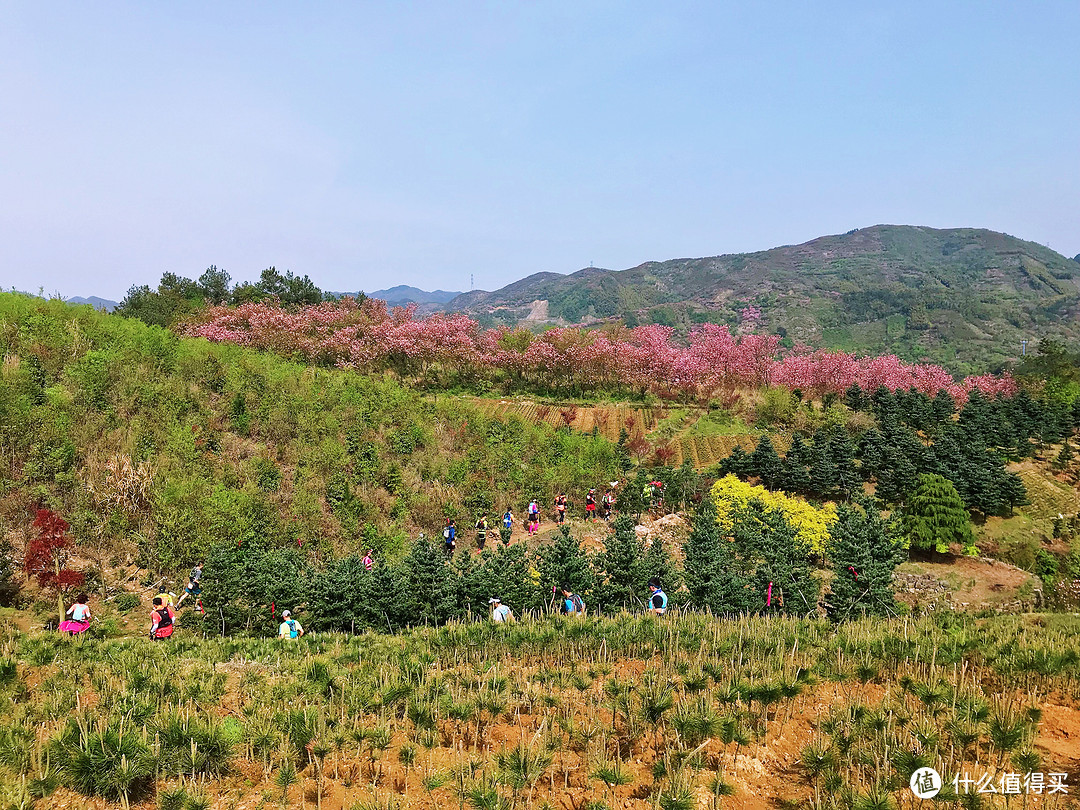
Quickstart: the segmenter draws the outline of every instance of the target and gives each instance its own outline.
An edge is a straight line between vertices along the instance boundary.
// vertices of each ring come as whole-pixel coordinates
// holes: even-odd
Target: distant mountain
[[[113,311],[118,304],[117,302],[95,296],[91,296],[86,298],[82,297],[73,297],[66,300],[66,303],[73,304],[87,304],[99,310],[104,310],[109,312]]]
[[[649,262],[620,272],[590,267],[568,275],[537,273],[493,292],[470,291],[451,301],[445,309],[466,311],[481,318],[509,323],[595,323],[621,317],[631,324],[653,322],[686,328],[705,321],[780,334],[786,341],[866,353],[893,352],[912,359],[929,358],[966,373],[994,367],[1021,354],[1021,340],[1036,341],[1049,333],[1067,340],[1080,340],[1080,268],[1077,263],[1041,245],[984,229],[934,229],[925,227],[880,225],[755,253]]]
[[[426,304],[446,304],[463,293],[456,291],[445,291],[441,290],[425,291],[408,285],[399,285],[389,289],[378,290],[367,293],[369,297],[381,299],[390,304],[405,304],[409,303]]]

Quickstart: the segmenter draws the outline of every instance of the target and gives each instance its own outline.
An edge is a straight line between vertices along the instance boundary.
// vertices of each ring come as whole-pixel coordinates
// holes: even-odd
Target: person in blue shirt
[[[668,600],[666,594],[662,591],[660,580],[654,577],[649,580],[648,585],[650,592],[649,603],[649,612],[659,616],[666,613]]]
[[[502,529],[500,533],[504,545],[509,545],[513,528],[514,521],[514,517],[511,509],[508,507],[502,518]]]
[[[584,615],[585,611],[585,606],[583,600],[580,596],[573,592],[568,584],[562,584],[561,589],[563,600],[562,612],[571,615]]]

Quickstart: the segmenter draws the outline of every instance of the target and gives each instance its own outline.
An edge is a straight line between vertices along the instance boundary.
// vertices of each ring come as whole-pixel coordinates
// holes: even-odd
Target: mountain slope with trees
[[[1041,245],[985,229],[879,225],[754,253],[648,262],[620,272],[589,267],[567,276],[541,272],[490,293],[473,291],[451,301],[446,308],[511,322],[532,313],[534,301],[547,301],[549,317],[556,322],[575,323],[622,317],[631,325],[645,321],[684,327],[707,321],[776,332],[789,341],[865,353],[893,352],[907,359],[930,358],[963,372],[993,368],[1022,353],[1021,340],[1036,341],[1050,334],[1072,339],[1080,336],[1080,264]]]

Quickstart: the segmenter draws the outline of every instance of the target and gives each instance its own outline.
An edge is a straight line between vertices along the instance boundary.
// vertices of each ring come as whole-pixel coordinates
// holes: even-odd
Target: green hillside
[[[91,309],[4,292],[0,296],[0,451],[0,541],[13,528],[25,529],[32,504],[46,505],[65,515],[81,548],[107,549],[105,560],[135,543],[141,566],[159,572],[190,564],[216,542],[244,543],[250,538],[338,555],[370,547],[392,551],[421,529],[433,536],[449,515],[463,521],[483,510],[524,509],[531,496],[548,502],[562,486],[586,490],[616,473],[616,447],[602,437],[577,434],[518,418],[487,418],[473,405],[458,398],[425,396],[394,381],[305,366],[242,347],[181,338],[166,330]]]
[[[785,336],[788,341],[870,354],[895,353],[907,359],[931,359],[962,373],[990,369],[1021,355],[1021,340],[1037,341],[1048,334],[1075,341],[1080,335],[1080,264],[1043,246],[984,229],[934,229],[922,227],[881,225],[755,253],[651,262],[618,272],[591,267],[563,277],[542,272],[491,293],[471,292],[456,299],[448,306],[510,322],[534,313],[533,301],[546,301],[548,319],[571,323],[621,317],[632,323],[654,322],[686,327],[705,321],[740,325],[740,311],[749,305],[762,310],[761,327]]]

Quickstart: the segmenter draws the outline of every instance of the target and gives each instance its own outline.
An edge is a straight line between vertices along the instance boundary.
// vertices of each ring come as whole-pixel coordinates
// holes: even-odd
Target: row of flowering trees
[[[182,328],[187,335],[237,343],[300,359],[368,372],[390,370],[404,377],[424,377],[434,371],[451,369],[458,379],[490,379],[500,374],[517,383],[546,390],[631,390],[671,399],[705,398],[737,388],[781,385],[819,396],[829,392],[840,394],[855,384],[864,389],[916,390],[932,395],[944,389],[961,403],[974,388],[988,395],[1012,395],[1016,387],[1010,376],[973,376],[958,382],[939,365],[907,363],[892,355],[861,359],[844,352],[798,350],[781,352],[777,335],[733,335],[725,326],[705,324],[691,332],[685,341],[678,340],[670,327],[651,325],[587,330],[579,327],[555,328],[536,334],[520,328],[484,329],[466,314],[416,316],[414,307],[388,309],[383,301],[344,299],[290,310],[268,302],[208,308]]]

